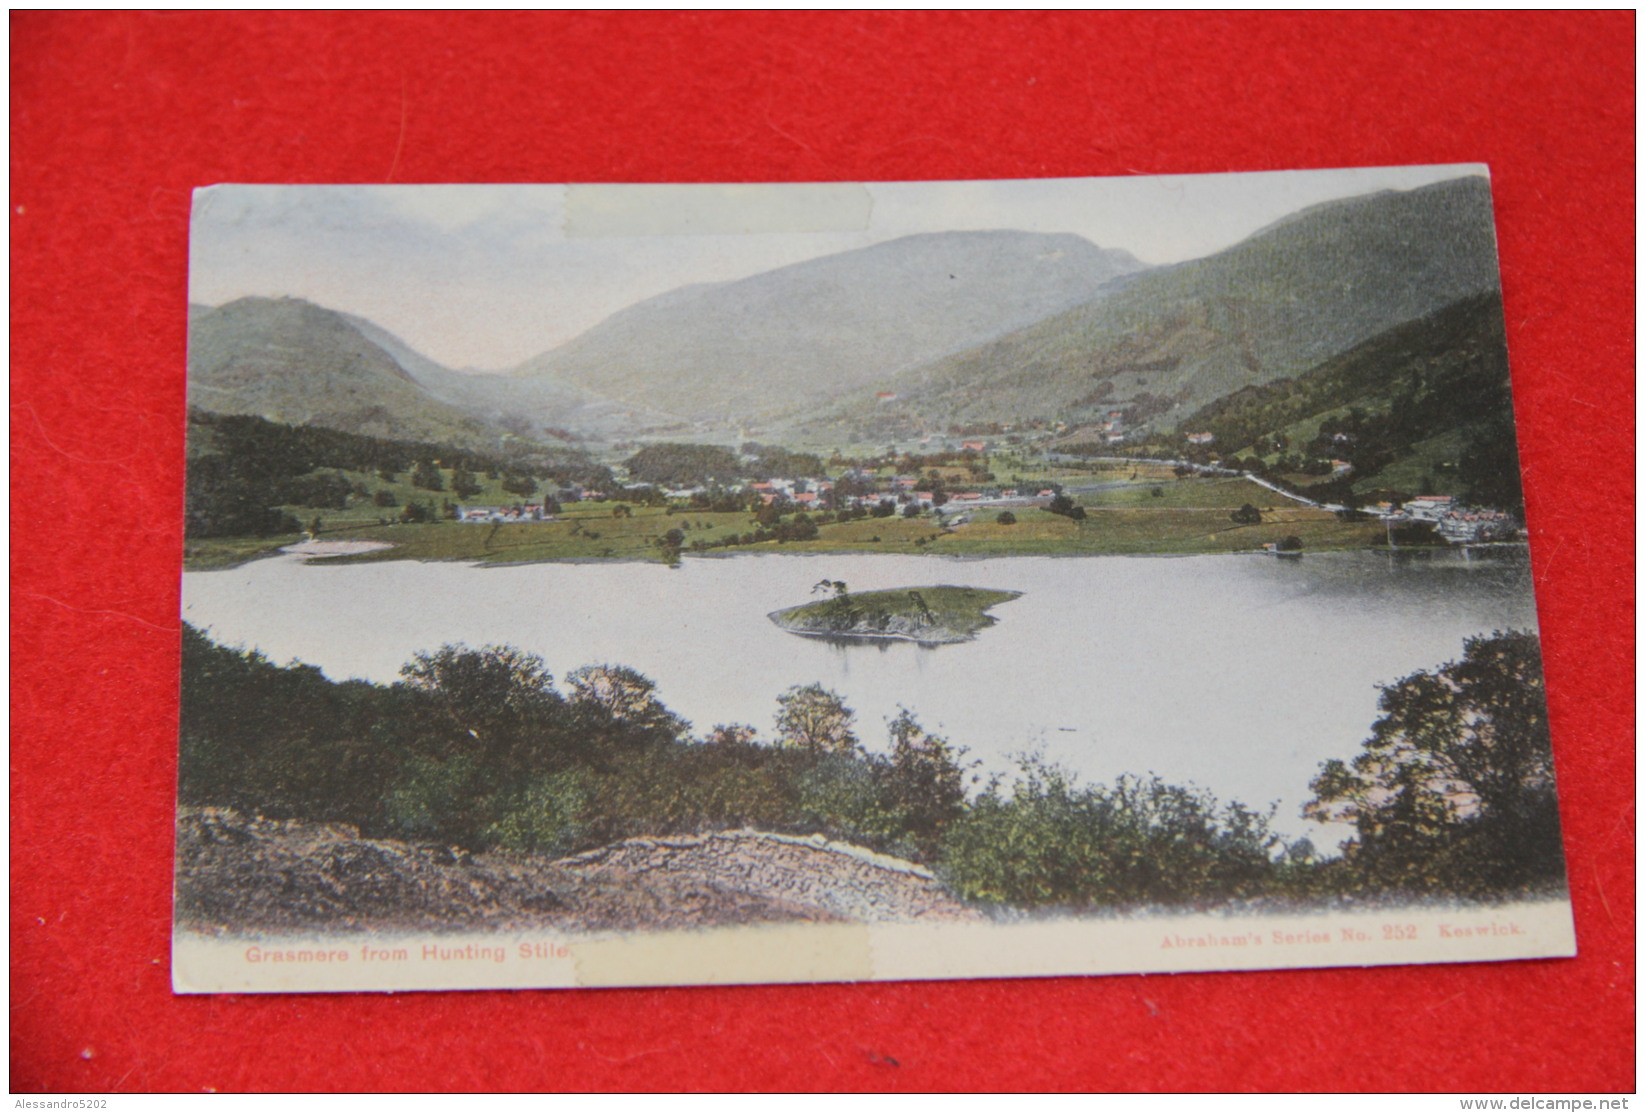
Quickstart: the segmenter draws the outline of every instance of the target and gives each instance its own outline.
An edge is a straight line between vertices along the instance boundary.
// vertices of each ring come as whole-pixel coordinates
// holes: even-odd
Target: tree
[[[1012,511],[1001,511],[996,517],[997,524],[1009,526],[1016,524],[1018,519]]]
[[[1532,632],[1512,631],[1466,640],[1463,660],[1414,674],[1382,689],[1380,718],[1353,762],[1329,761],[1310,785],[1315,795],[1303,811],[1310,819],[1354,824],[1358,835],[1343,847],[1349,863],[1367,880],[1421,889],[1478,893],[1555,883],[1564,875],[1538,638]]]
[[[400,671],[405,687],[425,698],[424,729],[434,733],[432,757],[444,761],[467,759],[475,770],[474,791],[494,791],[524,782],[525,778],[562,768],[573,752],[587,745],[566,716],[566,702],[557,691],[541,658],[504,645],[472,649],[464,645],[447,645],[432,653],[419,653]]]
[[[656,683],[627,666],[593,665],[577,669],[566,677],[573,703],[601,708],[617,723],[644,733],[651,740],[671,739],[683,734],[690,725],[671,712],[656,698]]]
[[[1230,519],[1237,524],[1246,525],[1260,524],[1262,520],[1261,512],[1251,504],[1247,503],[1231,513]]]
[[[749,724],[731,723],[733,724],[716,724],[709,733],[707,742],[713,745],[732,746],[752,745],[757,742],[758,730]]]
[[[431,491],[439,491],[444,490],[444,482],[439,468],[432,460],[420,460],[416,465],[411,478],[412,486]]]
[[[824,688],[819,684],[792,687],[778,697],[779,711],[775,721],[779,744],[817,753],[849,754],[857,748],[858,740],[851,730],[854,714],[837,694]]]
[[[535,479],[529,475],[520,475],[508,474],[502,479],[501,484],[503,490],[509,493],[524,496],[530,496],[536,493],[538,489],[538,485]]]
[[[1049,512],[1063,516],[1075,521],[1085,520],[1086,515],[1085,508],[1076,504],[1073,499],[1063,493],[1059,489],[1046,508]]]
[[[453,470],[451,481],[451,489],[460,498],[465,500],[480,493],[483,489],[477,480],[473,472],[465,468],[459,467]]]
[[[892,747],[890,764],[881,767],[880,778],[889,803],[898,811],[902,826],[925,854],[934,854],[940,845],[943,832],[965,811],[965,767],[960,763],[965,753],[942,738],[926,732],[907,708],[901,708],[899,715],[888,724]]]
[[[1465,486],[1464,496],[1469,503],[1503,510],[1518,517],[1523,517],[1524,507],[1515,435],[1511,417],[1504,415],[1487,424],[1464,451],[1459,462],[1458,476]]]
[[[815,540],[819,535],[819,528],[813,519],[803,511],[795,515],[792,521],[788,535],[788,540],[801,541]]]

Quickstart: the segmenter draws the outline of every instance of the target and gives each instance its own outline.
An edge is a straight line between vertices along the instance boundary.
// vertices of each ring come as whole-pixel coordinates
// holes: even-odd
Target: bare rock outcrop
[[[904,922],[979,918],[922,867],[846,844],[753,831],[632,839],[565,859],[495,853],[472,855],[454,848],[363,837],[353,826],[248,817],[228,809],[180,809],[177,826],[176,920],[183,929],[212,934],[366,931],[665,930],[767,922]]]

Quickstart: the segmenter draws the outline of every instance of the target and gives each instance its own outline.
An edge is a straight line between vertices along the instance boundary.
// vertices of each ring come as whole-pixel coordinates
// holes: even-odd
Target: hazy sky
[[[459,368],[504,369],[562,343],[623,307],[685,284],[738,279],[769,269],[922,231],[1000,229],[1079,234],[1103,248],[1123,248],[1148,264],[1177,262],[1216,252],[1295,210],[1328,200],[1484,173],[1478,165],[1130,178],[708,187],[422,186],[219,186],[196,193],[191,234],[190,300],[214,306],[247,295],[294,296],[367,317],[437,361]],[[688,234],[631,234],[667,227],[687,227]]]

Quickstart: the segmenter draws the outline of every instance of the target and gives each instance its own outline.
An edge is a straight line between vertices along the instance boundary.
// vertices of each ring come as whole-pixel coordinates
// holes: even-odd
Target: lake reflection
[[[957,559],[874,555],[744,556],[685,560],[677,569],[657,564],[542,564],[497,568],[410,562],[333,566],[280,556],[231,570],[185,574],[183,617],[224,642],[258,647],[277,662],[301,659],[336,677],[391,681],[413,653],[453,642],[513,645],[542,656],[557,677],[590,662],[625,663],[657,681],[662,699],[703,733],[716,723],[747,722],[769,737],[778,694],[794,684],[820,683],[839,692],[857,713],[857,733],[871,750],[886,748],[885,724],[903,706],[983,762],[983,772],[1009,771],[1013,754],[1034,750],[1092,780],[1151,771],[1257,807],[1279,801],[1278,827],[1293,834],[1311,833],[1298,813],[1320,761],[1354,755],[1377,714],[1377,685],[1460,657],[1465,636],[1536,625],[1528,563],[1521,549],[1468,558],[1454,552],[1309,554],[1297,562],[1254,556]],[[770,612],[808,601],[819,576],[846,582],[852,591],[948,584],[1024,592],[989,611],[999,621],[971,642],[938,647],[875,638],[860,644],[788,634],[767,620]]]

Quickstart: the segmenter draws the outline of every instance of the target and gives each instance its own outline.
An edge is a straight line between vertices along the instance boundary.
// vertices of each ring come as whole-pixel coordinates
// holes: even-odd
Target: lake
[[[557,678],[586,663],[623,663],[656,680],[662,700],[703,734],[716,723],[749,722],[769,739],[778,695],[791,686],[816,682],[840,693],[857,714],[857,734],[871,750],[887,748],[885,722],[906,706],[927,728],[968,749],[986,772],[1008,772],[1015,754],[1035,751],[1093,781],[1147,771],[1261,808],[1278,801],[1276,828],[1332,848],[1346,830],[1323,831],[1298,815],[1320,761],[1354,756],[1377,715],[1377,685],[1461,657],[1463,638],[1497,629],[1536,627],[1529,563],[1522,549],[1467,555],[1457,552],[1311,554],[1294,561],[1257,555],[972,559],[870,555],[751,555],[685,559],[678,568],[646,563],[540,564],[496,568],[412,561],[335,565],[282,555],[228,570],[184,574],[182,617],[224,643],[257,647],[276,662],[305,661],[334,677],[392,681],[413,653],[449,643],[513,645],[541,656]],[[787,634],[768,621],[767,613],[813,599],[810,588],[823,578],[846,581],[851,591],[947,584],[1023,592],[990,612],[1000,621],[970,643],[933,647],[904,642],[845,645]]]

